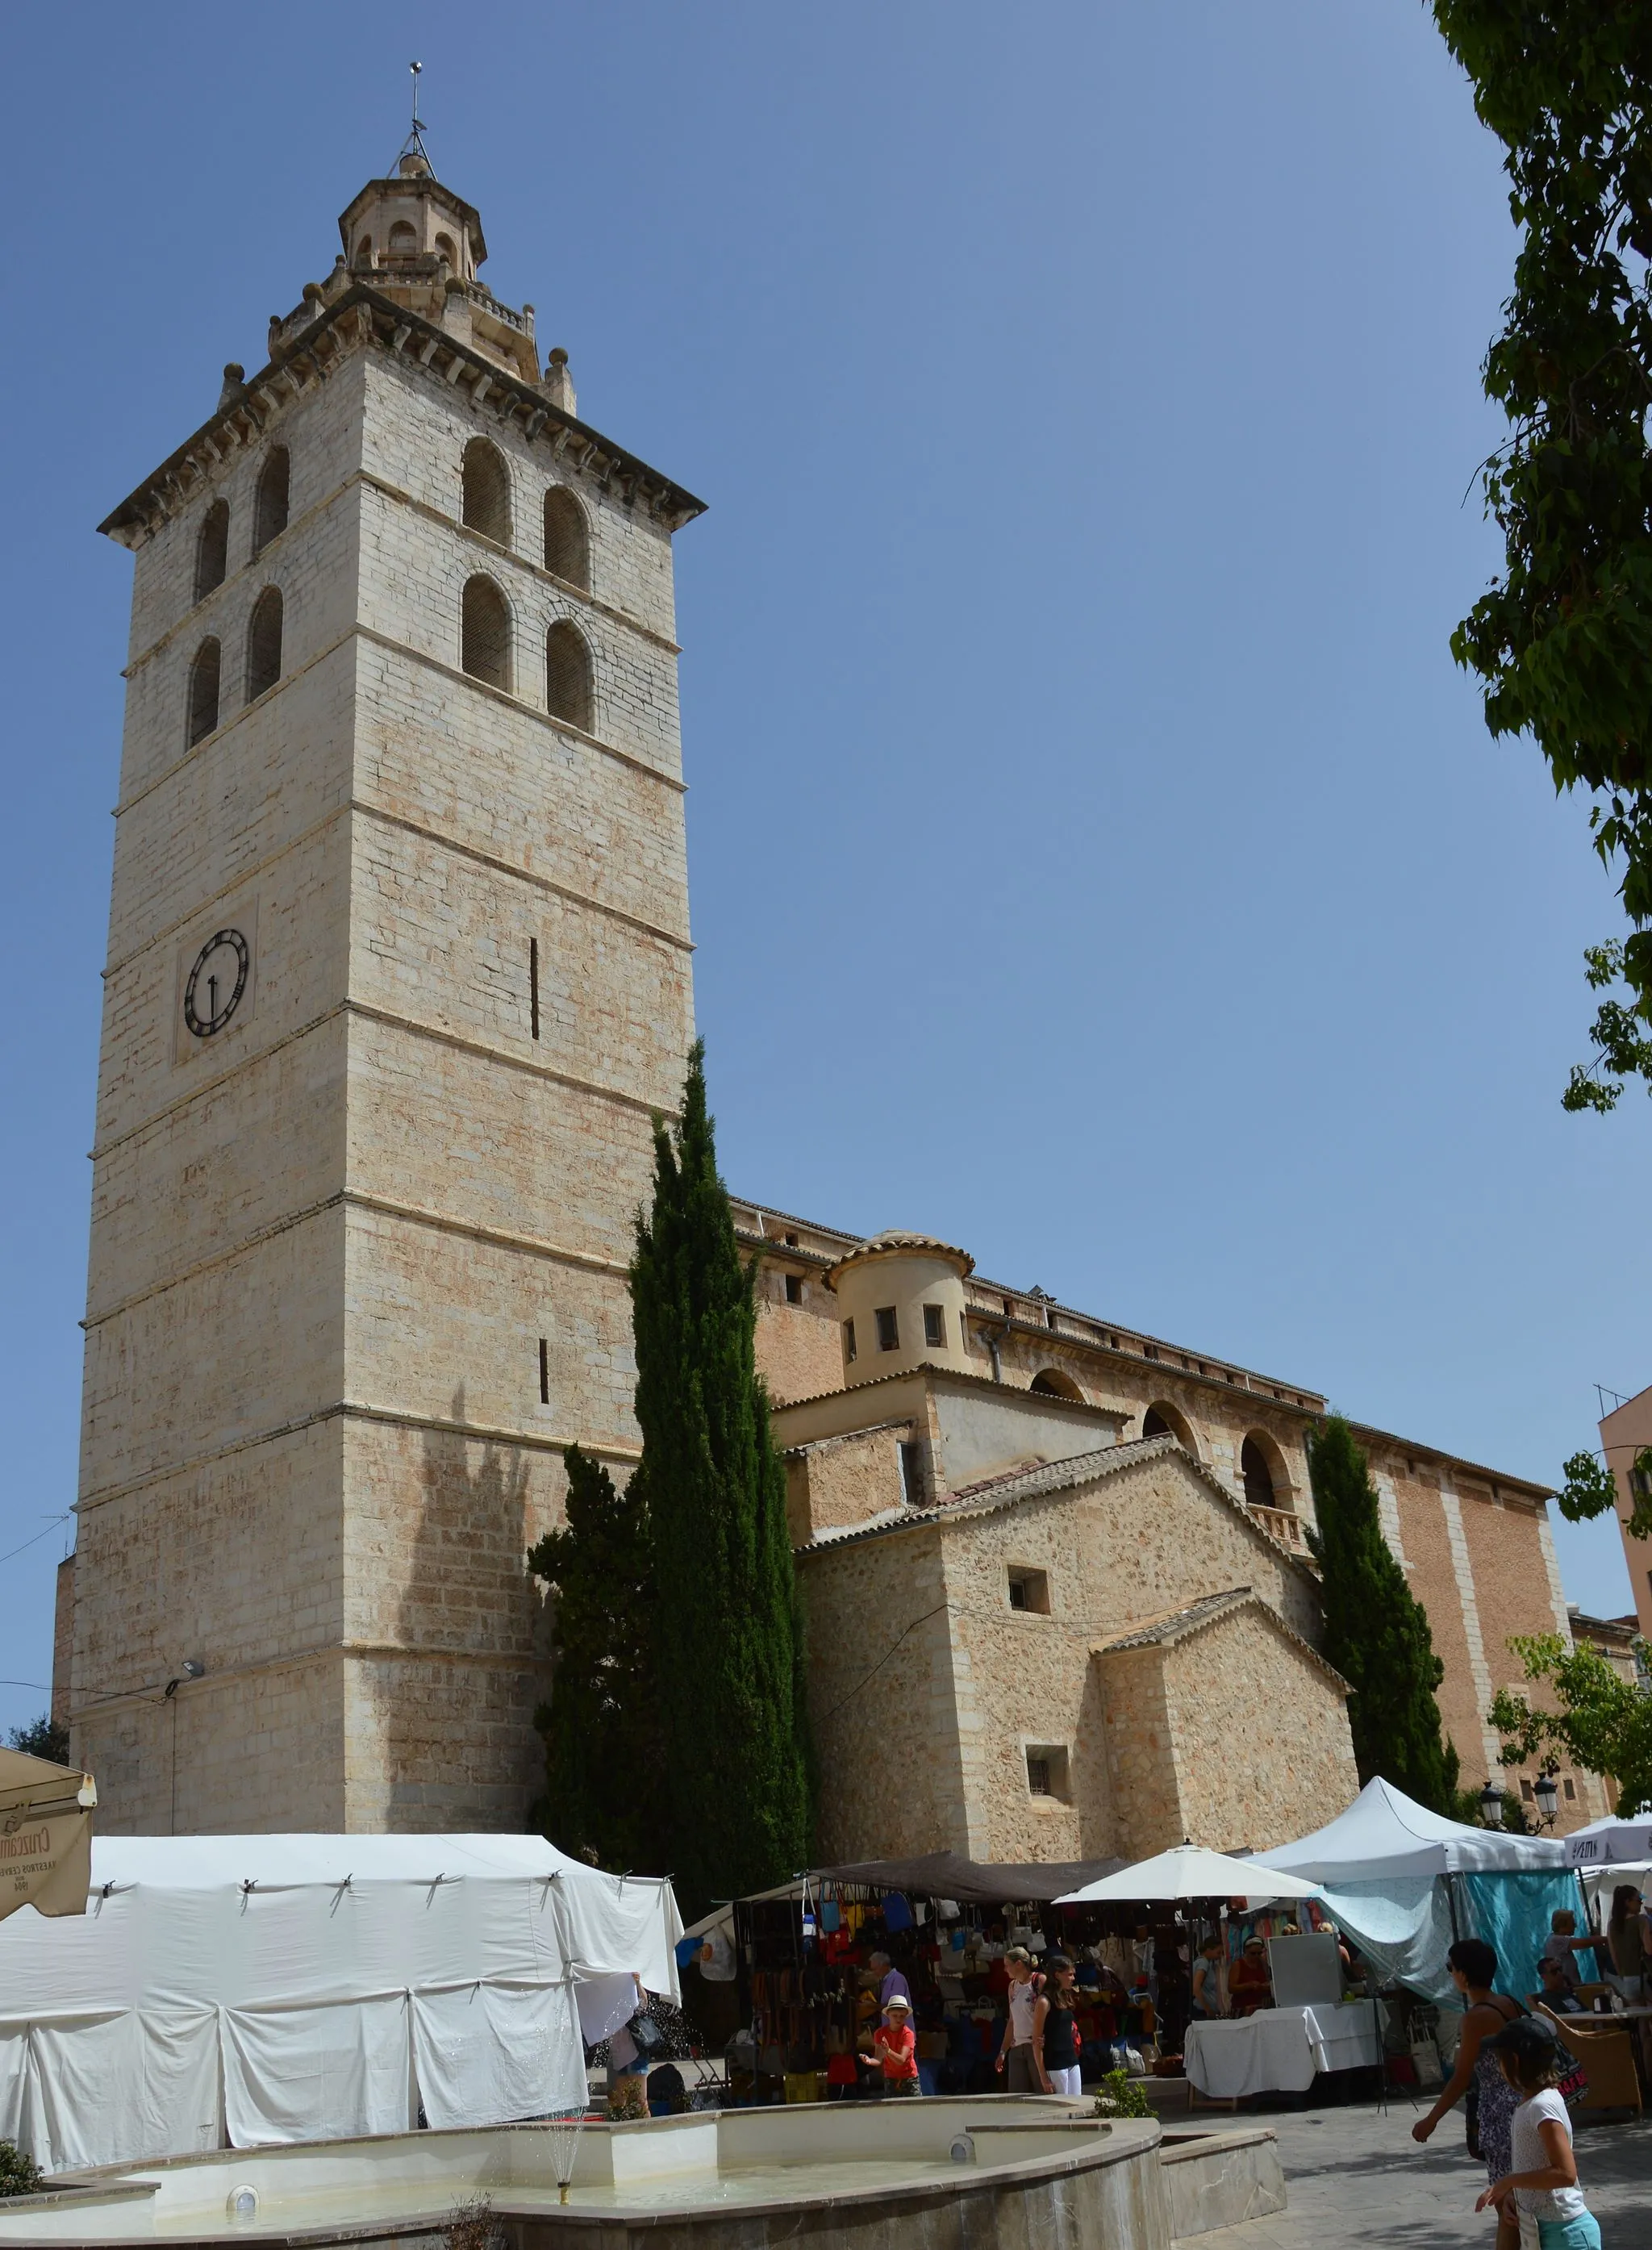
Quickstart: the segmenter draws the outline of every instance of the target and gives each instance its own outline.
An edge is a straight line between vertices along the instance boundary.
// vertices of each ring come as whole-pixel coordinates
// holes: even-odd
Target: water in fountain
[[[579,2140],[586,2114],[586,2103],[554,2109],[547,2113],[542,2122],[549,2137],[553,2165],[559,2187],[561,2203],[567,2204],[576,2157]]]

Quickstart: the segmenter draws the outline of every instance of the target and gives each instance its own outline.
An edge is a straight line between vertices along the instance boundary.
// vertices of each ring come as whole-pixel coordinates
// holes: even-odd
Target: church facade
[[[414,154],[343,212],[336,262],[271,329],[265,367],[228,369],[215,412],[103,524],[135,559],[96,1132],[77,1551],[60,1574],[55,1694],[114,1832],[520,1827],[542,1763],[531,1718],[548,1684],[547,1619],[523,1557],[561,1508],[561,1448],[575,1439],[623,1475],[637,1459],[626,1260],[650,1170],[651,1114],[672,1110],[693,1031],[671,542],[701,503],[580,418],[565,354],[540,362],[533,318],[484,286],[481,218]],[[823,1769],[823,1841],[844,1857],[950,1845],[979,1857],[1065,1858],[1203,1836],[1259,1845],[1325,1819],[1353,1793],[1342,1685],[1320,1658],[1304,1444],[1321,1398],[976,1276],[965,1253],[916,1237],[872,1242],[735,1202],[735,1225],[760,1264],[760,1350],[787,1460]],[[1542,1487],[1369,1432],[1387,1530],[1432,1619],[1466,1780],[1496,1769],[1484,1711],[1513,1668],[1508,1634],[1567,1626]],[[1567,1824],[1600,1810],[1593,1782],[1566,1775]]]

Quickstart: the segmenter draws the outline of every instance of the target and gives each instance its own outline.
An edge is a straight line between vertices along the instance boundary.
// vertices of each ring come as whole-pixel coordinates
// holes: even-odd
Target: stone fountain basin
[[[218,2152],[57,2177],[45,2193],[0,2205],[0,2250],[60,2244],[376,2244],[397,2250],[441,2250],[457,2213],[485,2203],[475,2249],[488,2237],[514,2250],[749,2250],[806,2242],[811,2250],[1029,2250],[1057,2241],[1105,2243],[1110,2250],[1168,2250],[1170,2233],[1157,2121],[1098,2122],[1084,2105],[1050,2097],[993,2096],[733,2110],[583,2129],[566,2205],[561,2200],[550,2133],[531,2124]],[[234,2214],[245,2189],[258,2199],[252,2215]],[[970,2147],[960,2161],[951,2149],[966,2136]]]

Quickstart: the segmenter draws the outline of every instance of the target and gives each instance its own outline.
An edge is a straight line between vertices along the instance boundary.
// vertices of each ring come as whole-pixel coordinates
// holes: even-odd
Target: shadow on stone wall
[[[521,1831],[530,1800],[542,1786],[542,1748],[530,1722],[549,1683],[544,1598],[526,1570],[530,1459],[513,1448],[451,1429],[423,1433],[418,1509],[403,1566],[397,1639],[415,1653],[399,1662],[389,1688],[385,1747],[389,1764],[390,1824],[397,1830]],[[452,1399],[451,1419],[465,1424],[464,1388]]]

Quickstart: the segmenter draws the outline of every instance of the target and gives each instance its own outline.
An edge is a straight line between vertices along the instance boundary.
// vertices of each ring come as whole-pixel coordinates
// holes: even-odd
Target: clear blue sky
[[[130,562],[92,527],[211,409],[225,359],[260,363],[266,320],[332,264],[337,211],[398,149],[415,52],[437,169],[485,214],[492,286],[568,349],[586,418],[712,503],[677,542],[699,995],[726,1176],[741,1192],[845,1228],[920,1225],[967,1244],[988,1273],[1322,1389],[1355,1416],[1541,1480],[1593,1436],[1596,1379],[1629,1392],[1652,1379],[1642,1221],[1652,1104],[1604,1122],[1565,1117],[1557,1097],[1588,1020],[1580,951],[1618,926],[1608,884],[1530,748],[1492,744],[1446,643],[1497,555],[1469,485],[1497,433],[1476,370],[1510,275],[1512,242],[1495,152],[1421,4],[931,0],[801,7],[687,3],[135,9],[94,4],[17,13],[8,31],[9,349],[4,918],[5,1454],[0,1550],[48,1535],[3,1566],[3,1674],[47,1680],[51,1577],[75,1481],[90,1143]],[[1614,1529],[1559,1532],[1572,1598],[1620,1612],[1629,1595]],[[3,1688],[0,1724],[34,1715],[40,1695]]]

